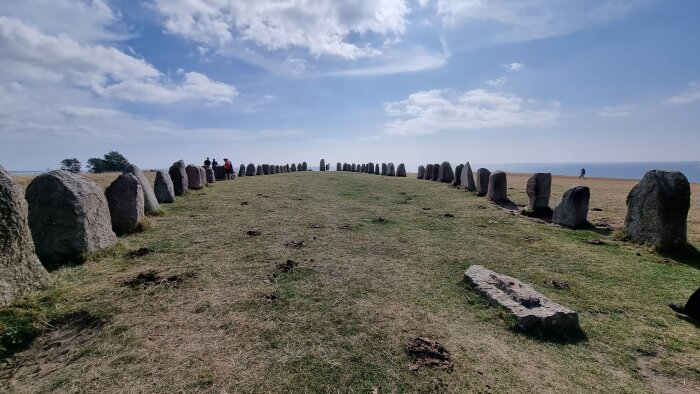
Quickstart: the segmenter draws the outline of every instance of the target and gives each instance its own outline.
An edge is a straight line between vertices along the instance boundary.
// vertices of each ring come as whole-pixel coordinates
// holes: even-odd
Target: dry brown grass
[[[638,368],[638,359],[644,356],[645,366],[678,385],[700,386],[700,340],[696,326],[676,317],[665,303],[685,300],[700,281],[698,269],[592,231],[570,231],[509,214],[480,198],[442,184],[408,178],[390,178],[356,173],[310,172],[243,178],[196,191],[166,207],[166,215],[152,218],[156,225],[148,231],[121,238],[119,247],[98,255],[83,266],[58,270],[54,286],[31,297],[51,299],[57,311],[84,309],[109,319],[101,334],[53,372],[12,377],[4,386],[20,392],[66,391],[71,392],[369,392],[376,386],[380,392],[652,392]],[[577,310],[588,340],[576,343],[547,342],[509,331],[499,314],[461,284],[461,275],[470,264],[478,264],[525,280],[556,301]],[[403,347],[415,335],[435,338],[447,347],[455,365],[452,373],[425,369],[412,373]],[[622,223],[625,196],[632,182],[590,179],[584,183],[592,188],[592,207],[604,208],[590,216]],[[147,270],[184,278],[179,287],[159,286],[133,290],[122,283]],[[688,230],[696,247],[698,243],[698,185],[693,185],[694,197]],[[525,176],[511,175],[512,199],[522,204]],[[569,282],[570,290],[553,290],[542,283],[550,278]],[[293,273],[282,274],[275,267],[290,258],[299,264]],[[578,180],[556,177],[553,196]],[[155,252],[139,258],[127,257],[127,251],[148,247]],[[596,246],[582,242],[592,238],[603,238],[608,245]],[[17,355],[18,360],[38,354],[30,349]],[[285,245],[292,241],[305,242],[298,250]],[[245,237],[250,229],[259,229],[261,236]],[[96,181],[104,186],[110,179],[106,174]]]

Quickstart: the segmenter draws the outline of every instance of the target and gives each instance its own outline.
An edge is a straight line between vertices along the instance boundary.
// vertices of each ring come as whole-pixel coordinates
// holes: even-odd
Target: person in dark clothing
[[[581,172],[579,178],[580,179],[585,179],[585,172],[586,174],[585,168],[581,168]]]
[[[204,162],[204,166],[207,167],[208,167],[212,164],[210,160],[209,161],[209,157],[208,156]]]
[[[213,159],[212,162],[212,167],[217,167],[219,165],[217,161],[215,160],[217,159]]]
[[[698,288],[690,297],[684,306],[676,304],[669,304],[669,308],[670,307],[676,312],[687,316],[693,319],[700,324],[700,288]]]

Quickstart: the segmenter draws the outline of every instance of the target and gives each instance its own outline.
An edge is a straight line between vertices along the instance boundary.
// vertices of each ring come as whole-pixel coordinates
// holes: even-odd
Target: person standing
[[[212,166],[213,168],[218,166],[219,165],[215,158],[212,161]]]
[[[208,156],[204,162],[204,166],[206,167],[210,167],[211,163],[211,160],[210,162],[209,158]]]
[[[586,172],[585,168],[581,168],[581,170],[580,174],[579,179],[585,179],[585,176]]]

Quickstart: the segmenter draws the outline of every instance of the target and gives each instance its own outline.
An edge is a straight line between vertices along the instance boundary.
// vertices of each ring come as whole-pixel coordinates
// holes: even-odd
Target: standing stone
[[[297,170],[298,172],[303,171],[303,167],[301,163],[298,163],[297,166]]]
[[[396,175],[395,166],[393,162],[389,162],[391,163],[388,163],[387,176],[394,176]]]
[[[396,176],[399,177],[406,177],[406,171],[404,163],[400,163],[396,171]]]
[[[486,196],[488,189],[489,179],[491,174],[489,170],[484,168],[480,168],[477,170],[476,183],[476,191],[478,196]]]
[[[455,169],[454,175],[454,179],[452,183],[454,187],[458,187],[461,186],[461,174],[463,170],[464,166],[463,164],[459,164]]]
[[[307,163],[304,161],[301,166],[302,166],[302,171],[307,171],[308,169]]]
[[[291,165],[287,164],[285,166],[285,172],[289,173],[290,171],[290,166]]]
[[[582,186],[574,186],[567,190],[562,197],[559,203],[555,208],[553,213],[552,222],[570,228],[577,228],[587,223],[587,217],[590,195],[590,191],[588,187]]]
[[[423,179],[425,174],[425,170],[426,170],[424,166],[422,165],[418,166],[417,179]]]
[[[427,164],[425,168],[425,173],[423,179],[426,180],[431,180],[433,172],[433,164]]]
[[[205,171],[206,173],[206,178],[208,183],[213,183],[216,181],[214,173],[214,170],[210,167],[206,167]]]
[[[551,187],[552,177],[551,173],[535,173],[527,180],[526,192],[529,198],[529,202],[526,209],[536,216],[541,215],[548,215],[552,213],[552,211],[549,207],[549,202],[551,194]]]
[[[449,183],[453,182],[455,177],[452,167],[450,163],[446,161],[445,161],[440,165],[439,170],[439,178],[440,182]]]
[[[202,183],[200,168],[194,164],[190,164],[186,166],[186,170],[188,182],[188,188],[196,190],[202,189],[204,186],[203,181]]]
[[[262,164],[262,170],[264,175],[269,175],[270,173],[270,166],[267,164]]]
[[[144,217],[144,197],[142,189],[138,180],[134,175],[127,173],[119,176],[105,191],[111,217],[112,227],[113,231],[118,235],[127,234],[136,231],[140,223]]]
[[[223,166],[215,166],[214,168],[213,166],[214,175],[216,180],[221,181],[226,180],[226,176],[225,169]]]
[[[295,172],[297,171],[297,167],[295,163],[292,163],[291,168],[291,172]]]
[[[356,164],[352,164],[352,167],[351,165],[352,172],[355,172],[356,170]]]
[[[156,176],[154,186],[154,192],[159,203],[173,203],[175,198],[174,187],[171,179],[169,174],[161,170],[156,171]]]
[[[499,203],[504,202],[508,202],[507,193],[507,177],[505,172],[501,171],[496,171],[490,175],[489,180],[486,198],[491,201]]]
[[[238,176],[241,177],[246,175],[246,166],[243,164],[241,164],[239,168]]]
[[[461,185],[465,187],[467,191],[472,191],[476,190],[476,187],[472,170],[469,162],[467,162],[465,166],[462,170],[461,177]]]
[[[338,162],[336,166],[336,171],[340,171],[342,170],[342,166],[340,162]]]
[[[75,174],[58,170],[39,175],[28,185],[25,196],[28,203],[29,223],[37,254],[44,266],[53,267],[76,262],[83,262],[87,253],[109,247],[116,243],[117,239],[112,229],[108,203],[102,190],[91,180]]]
[[[625,220],[625,229],[628,236],[634,241],[648,244],[660,250],[671,251],[684,250],[687,246],[687,218],[690,206],[690,185],[685,175],[676,171],[652,170],[647,172],[639,183],[632,188],[627,198],[627,204],[628,208]]]
[[[144,198],[144,207],[145,213],[151,215],[160,213],[160,207],[158,201],[156,197],[153,189],[147,179],[144,175],[140,168],[133,164],[131,164],[124,170],[124,174],[129,173],[135,176],[139,182],[141,186],[143,192]]]
[[[386,163],[382,163],[381,168],[381,175],[386,176],[388,173],[388,167]]]
[[[275,173],[280,173],[280,167],[279,165],[275,165],[274,167],[275,169]]]
[[[320,167],[320,171],[325,171],[325,160],[323,159],[321,159],[319,169]]]
[[[201,179],[204,186],[207,186],[208,184],[206,172],[206,168],[202,166],[199,167]]]
[[[255,176],[256,174],[256,168],[254,164],[253,163],[249,163],[247,166],[246,171],[246,176]]]
[[[440,175],[440,164],[435,163],[434,165],[433,163],[433,172],[431,178],[432,181],[438,181],[440,178],[439,173]]]
[[[375,165],[374,174],[376,175],[380,175],[380,165],[378,164]]]
[[[179,160],[172,165],[169,170],[169,174],[173,183],[174,189],[176,196],[181,196],[188,193],[188,185],[189,183],[185,164],[183,160]]]
[[[0,166],[0,307],[4,307],[11,303],[15,298],[48,282],[49,275],[38,259],[28,223],[28,213],[27,202],[22,194],[22,190],[10,173]]]

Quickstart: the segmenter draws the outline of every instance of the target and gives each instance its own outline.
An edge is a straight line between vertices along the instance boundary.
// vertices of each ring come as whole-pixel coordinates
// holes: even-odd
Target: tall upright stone
[[[361,168],[360,172],[365,173],[367,172],[366,164],[361,164]]]
[[[238,175],[240,177],[241,177],[246,175],[246,166],[243,164],[241,164],[239,168]]]
[[[395,170],[395,166],[393,162],[391,162],[387,164],[387,175],[390,176],[395,176],[396,174]]]
[[[685,175],[676,171],[652,170],[647,172],[637,185],[632,188],[627,198],[627,212],[625,220],[625,231],[630,238],[637,242],[644,243],[661,250],[670,251],[684,250],[687,246],[687,218],[690,206],[690,185]]]
[[[340,171],[342,170],[342,166],[340,162],[337,162],[336,169],[336,171]]]
[[[376,175],[380,175],[380,165],[377,163],[375,166],[374,170],[374,174]]]
[[[49,281],[49,275],[38,259],[28,223],[28,212],[27,203],[22,193],[22,189],[9,172],[0,165],[0,308],[8,305],[17,297],[27,292],[35,289]]]
[[[225,169],[223,166],[215,166],[213,167],[214,175],[216,180],[219,181],[227,180]]]
[[[381,175],[386,176],[388,173],[388,165],[386,163],[382,163],[381,168]]]
[[[205,169],[207,182],[209,183],[213,183],[216,181],[214,171],[211,167],[206,167]]]
[[[462,171],[461,178],[461,185],[465,187],[467,191],[472,191],[476,190],[476,185],[474,179],[473,173],[469,162],[468,161]]]
[[[433,164],[433,172],[431,178],[432,181],[439,181],[440,177],[440,167],[441,165],[437,163]]]
[[[279,165],[275,165],[275,173],[280,173],[280,167]]]
[[[154,184],[154,192],[157,199],[159,203],[173,203],[175,198],[174,187],[170,176],[168,173],[161,170],[158,170],[156,173],[155,183]]]
[[[368,173],[373,174],[374,174],[375,170],[375,164],[371,162],[369,163],[368,164]]]
[[[205,186],[209,185],[208,184],[206,172],[206,167],[202,166],[199,166],[200,175],[202,183]]]
[[[87,178],[69,172],[57,170],[46,173],[34,178],[27,188],[25,196],[28,203],[28,219],[37,255],[45,267],[53,267],[78,262],[83,262],[87,253],[110,247],[116,243],[117,239],[112,227],[108,204],[101,188]]]
[[[495,171],[490,175],[489,180],[486,198],[491,201],[498,203],[507,202],[509,201],[507,195],[507,177],[505,172],[501,171]]]
[[[425,169],[425,173],[423,179],[426,180],[430,180],[432,179],[433,173],[434,164],[430,163],[426,165]]]
[[[255,176],[256,174],[256,168],[254,164],[253,163],[249,163],[246,168],[246,176]]]
[[[400,163],[398,167],[397,166],[396,175],[398,177],[406,177],[406,171],[404,163]]]
[[[552,177],[551,173],[535,173],[527,180],[526,191],[529,198],[527,209],[534,216],[549,215],[553,212],[549,207],[549,202],[551,194],[551,189]]]
[[[297,168],[296,163],[292,163],[291,168],[291,172],[296,172],[297,170]]]
[[[325,171],[325,161],[326,160],[322,159],[320,161],[320,167],[319,165],[320,171]]]
[[[478,196],[484,196],[487,194],[488,190],[489,179],[491,174],[489,170],[485,168],[480,168],[477,170],[476,181],[476,191]]]
[[[425,170],[426,170],[424,166],[422,165],[418,166],[417,179],[423,179],[425,174]]]
[[[139,182],[141,186],[144,198],[144,207],[145,213],[151,215],[157,215],[160,211],[160,207],[157,199],[155,195],[154,191],[149,182],[139,167],[131,163],[124,171],[124,173],[129,173],[135,176]]]
[[[262,171],[264,175],[269,175],[270,173],[270,165],[268,164],[262,164]]]
[[[303,168],[302,163],[297,163],[297,172],[304,171]]]
[[[308,171],[308,166],[306,162],[304,162],[306,161],[302,162],[302,171]]]
[[[263,175],[262,165],[258,164],[256,168],[256,175],[258,176]]]
[[[189,182],[186,170],[186,166],[183,160],[179,160],[172,165],[169,170],[169,174],[173,183],[174,189],[176,196],[181,196],[188,193],[189,189]],[[223,170],[223,167],[220,168]]]
[[[440,165],[439,170],[439,181],[442,182],[446,183],[450,183],[454,181],[454,173],[452,167],[450,163],[446,161],[445,161]]]
[[[121,175],[106,188],[105,194],[108,204],[112,224],[112,228],[115,234],[120,235],[131,233],[136,231],[140,223],[144,217],[144,197],[142,188],[138,180],[133,174],[127,173]]]
[[[201,179],[201,175],[200,168],[194,164],[190,164],[185,167],[188,181],[188,188],[196,190],[202,189],[204,186],[203,180]]]
[[[563,195],[553,212],[552,222],[565,227],[573,228],[577,228],[581,227],[587,223],[587,215],[589,206],[590,192],[589,188],[584,186],[574,186],[567,190]]]
[[[454,174],[454,179],[452,183],[454,187],[458,187],[461,186],[461,174],[464,167],[464,165],[463,164],[459,164],[455,169]]]

